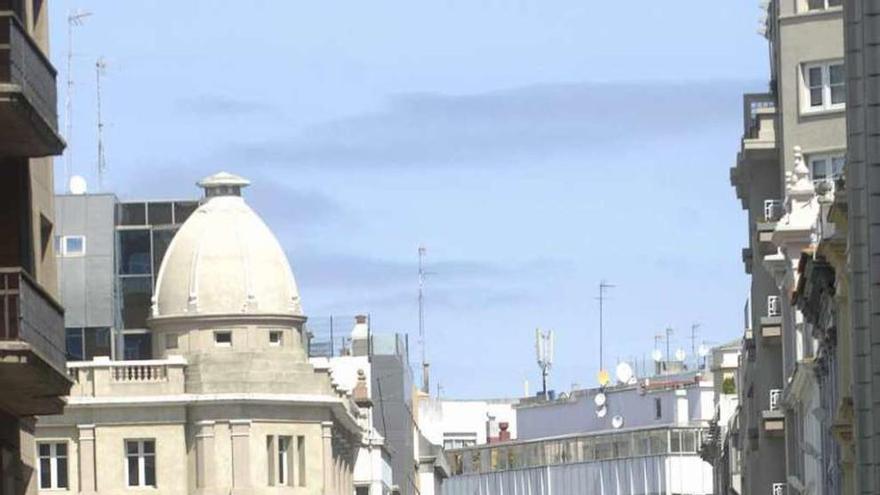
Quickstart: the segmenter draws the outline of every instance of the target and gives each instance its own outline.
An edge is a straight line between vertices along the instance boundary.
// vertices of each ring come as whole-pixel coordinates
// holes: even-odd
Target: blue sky
[[[596,286],[603,277],[616,285],[606,305],[606,363],[649,356],[655,334],[670,324],[677,329],[672,346],[690,349],[689,327],[699,321],[702,340],[719,343],[739,336],[747,284],[738,252],[747,241],[744,217],[727,178],[741,137],[741,93],[766,88],[767,47],[755,31],[759,10],[752,3],[700,1],[607,3],[576,0],[468,0],[340,2],[191,0],[134,2],[102,1],[52,2],[52,58],[59,70],[60,106],[63,123],[67,8],[78,7],[94,13],[75,33],[72,169],[95,184],[95,60],[107,59],[103,99],[108,170],[103,187],[125,198],[196,197],[195,181],[213,171],[228,170],[252,179],[247,198],[275,231],[290,256],[308,315],[371,313],[376,330],[417,333],[416,254],[420,242],[428,247],[427,325],[432,376],[447,397],[518,396],[527,378],[534,392],[540,380],[534,357],[534,328],[555,329],[558,348],[551,383],[558,390],[595,384],[598,352]],[[57,159],[58,184],[63,184],[63,160]]]

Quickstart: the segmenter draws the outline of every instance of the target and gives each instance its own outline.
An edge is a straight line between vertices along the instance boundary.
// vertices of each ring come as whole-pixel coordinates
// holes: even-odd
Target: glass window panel
[[[140,360],[151,359],[152,355],[151,348],[151,335],[148,333],[141,333],[137,334],[126,334],[123,336],[124,350],[124,358],[127,360]]]
[[[62,442],[63,443],[60,443],[56,444],[56,455],[60,457],[66,457],[67,453],[67,444]]]
[[[50,444],[40,444],[38,448],[40,458],[41,457],[49,457],[51,454],[51,448]]]
[[[87,328],[83,330],[85,349],[85,360],[91,360],[97,356],[105,356],[109,357],[111,354],[111,336],[109,328]]]
[[[670,431],[670,441],[671,443],[670,448],[670,452],[675,453],[680,453],[682,445],[681,444],[681,431]]]
[[[153,256],[152,263],[153,275],[157,276],[164,256],[173,238],[176,231],[171,229],[156,229],[152,231],[153,243]]]
[[[174,202],[174,222],[177,224],[181,224],[185,222],[189,217],[198,207],[198,202],[194,201],[190,202]]]
[[[151,277],[148,276],[144,277],[124,277],[120,279],[120,285],[122,302],[122,306],[121,310],[124,328],[146,328],[146,320],[149,314],[150,303],[150,299],[152,292],[152,287]]]
[[[828,0],[828,6],[830,7],[837,6],[841,6],[842,4],[842,0]]]
[[[143,452],[147,454],[154,454],[155,452],[155,442],[153,441],[144,441],[143,444]]]
[[[144,203],[123,203],[119,205],[119,225],[146,225],[146,209]]]
[[[149,203],[147,206],[148,218],[149,224],[154,225],[172,224],[172,203],[168,202],[158,202],[156,203]]]
[[[155,460],[155,456],[149,455],[144,457],[144,481],[146,486],[156,486]]]
[[[823,72],[821,67],[812,67],[808,69],[808,86],[811,88],[821,88],[823,84],[822,77],[822,72]]]
[[[832,173],[834,177],[838,177],[842,176],[845,163],[845,157],[842,156],[832,157]]]
[[[138,229],[136,230],[118,230],[119,254],[119,274],[151,274],[151,262],[150,231],[145,229]]]
[[[695,435],[693,431],[681,431],[682,439],[682,452],[692,453],[696,451]]]
[[[66,457],[61,457],[57,459],[57,477],[58,475],[57,484],[57,488],[68,488],[68,474],[67,461]],[[66,449],[66,445],[62,444],[59,444],[59,448],[63,445]]]
[[[822,158],[823,159],[815,159],[811,160],[812,176],[813,180],[816,181],[823,180],[827,178],[827,163],[826,159]]]
[[[51,462],[49,458],[40,458],[40,488],[46,488],[44,489],[52,488],[51,479]]]
[[[138,454],[138,443],[134,441],[128,441],[130,442],[126,442],[126,450],[127,454]]]
[[[822,88],[810,88],[810,107],[817,107],[822,106]]]
[[[843,64],[834,64],[829,66],[829,79],[831,85],[837,85],[845,83],[845,72]]]
[[[85,254],[85,238],[82,236],[64,236],[64,251],[65,255],[81,255]]]
[[[139,457],[132,455],[130,455],[127,460],[128,462],[128,486],[140,486],[138,463]]]
[[[831,103],[835,105],[841,104],[845,104],[846,96],[845,85],[831,85]]]
[[[825,8],[825,1],[827,0],[808,0],[807,3],[808,10],[820,10]]]

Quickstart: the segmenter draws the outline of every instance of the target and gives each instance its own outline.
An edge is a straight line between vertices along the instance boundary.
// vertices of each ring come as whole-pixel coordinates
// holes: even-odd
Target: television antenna
[[[605,371],[604,362],[604,306],[605,294],[608,289],[616,287],[608,283],[604,280],[601,280],[598,287],[599,289],[599,293],[597,298],[599,302],[599,364],[600,374]]]
[[[419,245],[418,250],[418,300],[419,336],[421,352],[423,386],[422,388],[425,393],[430,393],[429,368],[429,363],[427,360],[427,353],[426,349],[427,345],[425,325],[424,306],[424,290],[427,273],[424,268],[424,259],[428,249],[423,245]]]
[[[78,9],[69,11],[67,19],[68,25],[68,32],[66,88],[66,98],[65,137],[67,144],[67,148],[65,151],[65,182],[69,184],[72,171],[72,130],[73,126],[72,121],[73,106],[72,101],[74,82],[72,72],[73,48],[73,35],[74,27],[82,26],[86,18],[92,15],[91,12]]]
[[[691,333],[690,337],[691,345],[691,356],[697,357],[697,348],[696,344],[698,337],[697,338],[698,332],[699,327],[700,329],[701,324],[696,322],[691,325]]]
[[[545,333],[536,328],[536,350],[537,364],[541,370],[542,378],[542,393],[546,401],[549,396],[547,385],[550,370],[552,366],[554,355],[554,338],[552,329]]]
[[[102,118],[102,84],[101,86],[102,77],[106,71],[107,64],[103,57],[99,57],[96,62],[95,66],[96,72],[96,99],[97,121],[97,169],[98,187],[99,191],[103,190],[103,179],[106,168],[106,164],[103,139],[103,132],[104,124]]]

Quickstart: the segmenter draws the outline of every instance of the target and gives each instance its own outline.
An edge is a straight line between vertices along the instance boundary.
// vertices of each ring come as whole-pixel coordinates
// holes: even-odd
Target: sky
[[[196,180],[222,169],[251,179],[246,198],[277,235],[290,258],[307,316],[370,314],[374,332],[408,332],[413,358],[418,358],[417,247],[426,246],[425,326],[432,381],[446,398],[515,397],[541,387],[534,346],[535,328],[553,329],[557,343],[550,386],[559,391],[595,385],[598,369],[598,283],[603,279],[614,285],[605,302],[605,367],[650,360],[656,334],[672,326],[671,348],[691,351],[691,325],[699,323],[698,343],[718,344],[740,337],[747,284],[739,252],[747,242],[746,221],[729,179],[742,131],[742,94],[767,88],[767,45],[756,32],[759,9],[750,2],[594,2],[579,0],[290,1],[162,0],[134,2],[84,1],[51,2],[52,59],[59,72],[59,122],[66,122],[68,9],[92,12],[73,32],[70,158],[56,158],[56,187],[62,191],[67,173],[86,176],[92,190],[112,191],[124,199],[197,198]],[[101,97],[107,170],[100,184],[97,178],[96,62],[106,60]]]

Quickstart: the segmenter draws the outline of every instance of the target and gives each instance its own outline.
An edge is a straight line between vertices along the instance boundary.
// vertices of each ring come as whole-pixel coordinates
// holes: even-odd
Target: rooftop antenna
[[[95,66],[96,70],[96,81],[97,137],[97,167],[98,187],[99,191],[103,190],[103,178],[106,167],[103,139],[103,130],[104,126],[102,118],[102,88],[101,81],[107,66],[105,59],[103,57],[99,57],[96,62]]]
[[[424,312],[424,286],[427,273],[424,269],[424,260],[427,250],[423,244],[418,247],[418,283],[419,337],[421,349],[421,356],[423,376],[423,386],[422,388],[425,393],[430,393],[429,368],[429,364],[427,360],[426,346],[427,346],[425,329]]]
[[[599,305],[599,363],[600,373],[605,370],[604,365],[604,306],[605,294],[608,289],[615,287],[614,285],[609,284],[603,279],[599,284],[599,293],[598,297]]]
[[[65,129],[65,137],[68,146],[65,152],[65,183],[69,184],[71,178],[72,168],[72,99],[74,82],[72,72],[73,46],[73,29],[74,27],[83,25],[84,19],[92,15],[92,13],[80,9],[69,11],[67,19],[68,23],[68,40],[66,86],[66,106]]]
[[[671,336],[674,332],[674,329],[670,326],[665,329],[666,356],[666,361],[667,363],[671,362],[670,348]]]
[[[700,327],[700,323],[696,322],[691,325],[691,334],[690,338],[691,342],[691,356],[697,357],[697,347],[696,345],[698,330]],[[699,365],[699,363],[696,364]]]
[[[552,366],[554,350],[554,344],[553,331],[551,330],[545,333],[536,328],[536,346],[537,364],[541,370],[542,378],[542,394],[545,400],[548,400],[549,394],[547,386],[547,382],[550,370]]]

